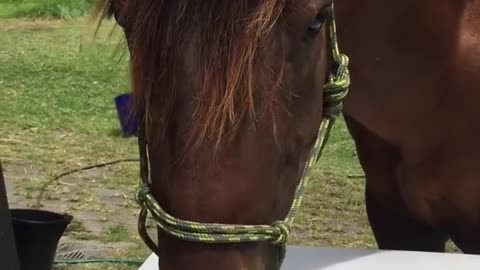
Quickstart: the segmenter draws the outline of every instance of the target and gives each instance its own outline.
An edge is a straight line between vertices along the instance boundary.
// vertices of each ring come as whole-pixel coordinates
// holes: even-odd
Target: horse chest
[[[431,158],[420,163],[414,164],[400,164],[397,171],[397,183],[404,202],[410,212],[418,219],[429,225],[436,226],[447,229],[453,227],[457,227],[456,223],[469,224],[473,226],[480,225],[480,168],[474,154],[453,156],[453,154],[436,160]]]

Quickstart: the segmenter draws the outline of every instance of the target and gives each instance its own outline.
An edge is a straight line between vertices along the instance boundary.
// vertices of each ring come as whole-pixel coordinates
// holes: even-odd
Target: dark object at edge
[[[0,269],[5,270],[20,270],[19,266],[16,247],[13,231],[8,203],[7,196],[1,161],[0,162]]]

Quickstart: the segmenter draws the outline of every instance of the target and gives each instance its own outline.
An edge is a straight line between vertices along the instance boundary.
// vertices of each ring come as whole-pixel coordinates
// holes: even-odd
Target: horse
[[[461,0],[410,0],[396,1],[374,0],[337,0],[336,8],[339,42],[351,61],[350,67],[352,84],[343,108],[343,115],[356,147],[359,161],[365,173],[365,195],[367,216],[379,249],[408,250],[434,252],[445,252],[446,241],[451,240],[463,253],[480,254],[480,139],[479,102],[480,98],[480,53],[478,27],[480,23],[480,2]]]
[[[141,123],[138,137],[140,157],[141,184],[137,196],[141,209],[139,217],[139,233],[149,248],[158,255],[160,270],[199,269],[222,269],[277,270],[282,264],[291,224],[302,199],[303,190],[310,179],[309,170],[318,160],[333,124],[341,112],[342,101],[349,91],[348,56],[339,53],[332,0],[243,0],[229,1],[153,0],[147,1],[103,0],[98,3],[102,18],[113,16],[124,32],[130,54],[131,78],[136,111]],[[152,216],[158,228],[157,244],[146,232],[145,223],[148,215]]]

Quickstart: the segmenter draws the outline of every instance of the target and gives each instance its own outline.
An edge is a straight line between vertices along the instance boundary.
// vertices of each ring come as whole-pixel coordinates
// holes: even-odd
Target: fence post
[[[6,188],[1,161],[0,162],[0,269],[11,270],[20,270],[19,265],[17,252],[15,239],[13,231],[12,222],[8,202]]]

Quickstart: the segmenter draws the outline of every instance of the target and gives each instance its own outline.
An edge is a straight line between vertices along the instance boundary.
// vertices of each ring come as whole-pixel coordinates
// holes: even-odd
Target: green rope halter
[[[149,174],[150,168],[146,168],[147,172],[142,172],[142,185],[137,194],[137,200],[141,207],[138,225],[140,235],[152,251],[157,252],[157,246],[147,234],[145,224],[149,212],[158,226],[169,235],[182,240],[210,244],[256,242],[268,241],[280,245],[286,244],[290,234],[290,228],[303,197],[305,188],[311,179],[310,174],[312,168],[318,161],[326,144],[335,119],[340,115],[342,108],[342,100],[347,96],[350,83],[348,67],[349,60],[347,56],[339,52],[332,4],[331,15],[327,22],[332,50],[333,66],[328,81],[324,87],[324,114],[315,143],[311,151],[309,159],[304,169],[303,175],[296,189],[294,198],[290,209],[284,220],[275,222],[270,225],[248,225],[205,223],[195,222],[179,219],[172,216],[163,209],[152,194],[149,185],[149,177],[145,173]],[[148,163],[148,145],[146,145],[144,150],[146,162]]]

